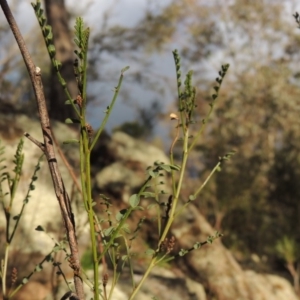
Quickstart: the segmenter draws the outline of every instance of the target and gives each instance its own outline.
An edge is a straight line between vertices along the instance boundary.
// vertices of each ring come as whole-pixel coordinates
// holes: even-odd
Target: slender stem
[[[66,190],[64,184],[57,162],[55,154],[50,121],[47,109],[41,76],[41,70],[37,67],[35,65],[30,55],[24,40],[17,25],[6,0],[0,0],[0,4],[5,15],[8,23],[19,47],[21,53],[31,80],[37,103],[41,126],[43,135],[46,155],[55,193],[60,206],[70,248],[73,262],[72,267],[74,271],[74,281],[77,294],[80,300],[84,299],[83,283],[80,277],[80,263],[78,247],[76,235],[75,222],[72,212],[70,200]]]
[[[197,197],[209,181],[216,171],[217,171],[221,164],[220,160],[213,169],[205,180],[202,184],[193,195],[195,199]],[[189,200],[176,212],[175,217],[179,216],[192,201],[190,200]]]
[[[157,258],[158,257],[154,256],[151,261],[148,267],[139,283],[133,291],[128,300],[130,300],[134,299],[134,298],[139,290],[140,290],[141,286],[142,286],[149,275],[154,267],[156,266],[156,262]]]
[[[176,135],[174,139],[170,148],[170,162],[173,166],[174,162],[173,151],[175,145],[178,140],[179,136],[179,120],[178,120],[176,128]],[[176,185],[175,176],[175,172],[172,168],[171,171],[172,183],[173,195],[177,194],[176,193]]]
[[[124,75],[123,70],[121,73],[117,87],[115,88],[115,92],[112,100],[110,105],[107,109],[106,114],[102,122],[100,127],[97,132],[95,137],[90,147],[90,152],[93,149],[101,134],[105,127],[110,115],[115,103],[119,93],[122,83]]]
[[[176,189],[176,191],[172,204],[167,223],[161,236],[158,245],[158,249],[163,241],[164,241],[167,235],[174,220],[175,214],[179,199],[181,189],[183,181],[189,151],[188,150],[188,135],[189,133],[188,128],[185,131],[184,137],[183,154],[182,163],[180,172],[179,179]]]
[[[211,104],[210,102],[210,109],[206,117],[202,120],[202,124],[200,128],[196,134],[192,142],[189,147],[189,151],[191,151],[194,147],[198,140],[201,135],[206,127],[206,125],[212,113],[214,105],[214,100]]]
[[[80,157],[81,179],[83,194],[84,199],[83,200],[86,211],[87,211],[90,229],[90,236],[92,252],[93,261],[94,281],[94,299],[97,300],[99,299],[99,269],[98,260],[97,245],[95,228],[92,195],[91,179],[90,160],[89,137],[88,137],[85,125],[85,115],[83,110],[83,114],[81,117],[81,125],[80,148]]]
[[[10,243],[6,243],[5,248],[5,255],[3,263],[3,266],[1,261],[1,267],[2,283],[3,296],[5,297],[6,295],[6,277],[7,271],[8,259]]]
[[[203,183],[197,190],[194,194],[195,197],[197,197],[197,196],[203,189],[209,181],[216,171],[217,171],[221,164],[221,162],[219,161],[210,173],[206,179]]]

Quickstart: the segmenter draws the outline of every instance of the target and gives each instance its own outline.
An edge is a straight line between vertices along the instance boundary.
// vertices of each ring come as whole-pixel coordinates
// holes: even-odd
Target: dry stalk
[[[53,138],[46,103],[41,77],[41,72],[39,68],[35,66],[26,45],[8,5],[5,0],[0,0],[0,4],[16,40],[28,71],[36,98],[44,142],[44,143],[37,146],[45,153],[48,163],[56,196],[58,200],[64,223],[66,229],[67,237],[70,247],[72,262],[72,267],[74,271],[74,281],[76,292],[80,300],[84,300],[83,282],[80,276],[80,264],[76,234],[74,217],[71,210],[70,200],[66,190],[60,173],[55,155]],[[27,133],[26,136],[30,136]]]

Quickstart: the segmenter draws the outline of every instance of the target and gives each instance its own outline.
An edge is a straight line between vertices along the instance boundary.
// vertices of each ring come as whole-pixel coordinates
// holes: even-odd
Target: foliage
[[[8,299],[12,297],[22,285],[26,283],[34,272],[42,271],[44,261],[52,262],[53,266],[57,267],[64,278],[69,290],[63,298],[74,296],[66,279],[60,268],[60,263],[54,261],[52,254],[62,250],[75,274],[74,279],[77,275],[91,288],[95,300],[100,299],[112,299],[115,287],[125,266],[129,266],[132,283],[132,289],[129,299],[133,299],[155,266],[185,255],[200,248],[205,244],[210,244],[222,235],[217,231],[214,236],[209,236],[206,241],[196,241],[190,249],[182,249],[177,253],[173,253],[176,242],[175,237],[170,235],[171,227],[174,221],[190,203],[196,201],[203,188],[215,172],[220,169],[221,165],[233,155],[235,151],[230,151],[221,157],[202,184],[194,190],[182,207],[180,204],[182,188],[186,174],[188,157],[206,128],[216,102],[222,82],[229,68],[228,64],[222,65],[217,78],[207,115],[202,119],[201,123],[197,123],[195,116],[197,105],[196,89],[193,83],[193,72],[189,71],[182,83],[180,55],[177,50],[173,51],[176,69],[178,100],[178,113],[171,113],[170,118],[177,122],[176,135],[170,148],[170,164],[157,161],[147,169],[145,181],[137,192],[130,196],[127,207],[123,208],[113,217],[110,211],[111,203],[106,196],[102,195],[106,209],[104,216],[96,212],[94,208],[96,204],[92,197],[91,168],[90,156],[104,129],[118,96],[124,76],[129,67],[123,68],[111,102],[106,111],[102,122],[96,132],[86,121],[87,91],[87,61],[88,43],[90,31],[84,24],[82,18],[76,18],[75,30],[76,58],[74,65],[74,75],[77,81],[78,94],[75,100],[71,98],[67,85],[60,72],[61,64],[55,57],[56,51],[53,41],[52,29],[47,23],[39,0],[33,6],[42,31],[49,55],[58,77],[68,99],[66,104],[73,107],[77,118],[66,118],[66,123],[79,125],[79,140],[68,140],[67,143],[77,143],[80,156],[81,189],[82,201],[88,218],[90,235],[91,251],[93,270],[93,281],[89,280],[82,267],[77,268],[74,256],[66,249],[65,240],[59,242],[55,241],[53,249],[34,270],[30,275],[24,278],[22,284],[16,289],[10,293],[6,293],[6,271],[8,255],[4,258],[6,262],[2,271],[4,297]],[[146,198],[151,199],[157,211],[157,219],[158,237],[155,248],[150,248],[145,252],[148,256],[147,267],[141,280],[136,283],[133,274],[134,254],[131,250],[131,246],[143,225],[144,217],[140,218],[134,229],[130,227],[128,221],[131,216],[139,211],[145,210],[143,203]],[[9,213],[13,198],[21,172],[23,160],[22,151],[23,142],[21,140],[15,158],[15,179],[11,180],[7,174],[5,178],[9,183],[11,199],[9,206],[3,205],[7,221],[7,228],[9,228],[10,215]],[[113,275],[109,292],[107,287],[108,279],[108,272],[104,270],[101,281],[99,277],[99,265],[102,260],[104,264],[107,260],[112,267]],[[175,163],[173,149],[181,140],[182,156],[179,163]],[[160,179],[169,173],[172,181],[172,189],[170,193],[164,190],[164,182]],[[11,236],[7,235],[7,242],[8,246],[11,241],[22,214],[24,208],[15,218],[16,224]],[[38,164],[32,177],[32,181],[29,185],[29,191],[35,189],[33,183],[37,179],[36,174],[39,168]],[[47,159],[51,161],[45,145],[29,138],[45,152]],[[29,200],[29,192],[24,199],[24,207]],[[36,230],[45,232],[44,228],[38,226]],[[164,202],[166,193],[169,199]],[[44,112],[40,112],[41,120]],[[58,188],[54,181],[54,189]],[[40,72],[36,71],[36,77]],[[121,248],[123,253],[121,257]]]
[[[195,138],[185,176],[192,174],[198,179],[199,173],[209,177],[214,173],[208,184],[204,181],[205,191],[200,187],[197,179],[189,178],[188,199],[200,207],[194,199],[197,189],[202,192],[201,209],[217,228],[225,233],[224,244],[242,254],[245,259],[252,253],[269,256],[271,261],[282,258],[283,252],[290,249],[286,240],[277,238],[288,236],[289,241],[293,241],[293,249],[299,249],[299,233],[294,229],[299,227],[299,149],[299,72],[298,68],[299,54],[299,32],[293,31],[287,16],[285,3],[276,1],[250,1],[243,0],[232,3],[222,1],[201,1],[173,0],[159,12],[149,9],[135,28],[117,26],[104,28],[91,42],[93,46],[88,60],[95,65],[102,53],[117,54],[133,50],[130,55],[141,60],[142,53],[160,53],[170,49],[170,44],[180,44],[179,51],[185,57],[185,63],[194,66],[195,74],[188,73],[184,87],[178,94],[180,113],[173,113],[174,120],[180,119],[181,125],[171,134],[174,142],[180,132],[184,135],[184,124],[201,123],[205,114],[210,113],[205,100],[211,103],[211,98],[207,97],[207,87],[211,85],[212,72],[206,72],[214,67],[208,66],[207,61],[211,61],[215,64],[217,57],[226,56],[233,67],[221,92],[224,99],[211,113],[212,118],[203,124],[207,128],[202,134],[202,139]],[[158,91],[169,88],[160,76],[151,76],[151,72],[143,72],[135,77]],[[233,161],[221,172],[213,159],[221,154],[227,153],[228,149],[236,149],[238,153]],[[140,136],[145,135],[143,125],[129,123],[124,125],[123,129],[131,132],[137,129]],[[174,159],[182,159],[183,145],[180,140],[172,147]],[[123,230],[114,224],[105,228],[104,241],[118,228],[116,235]],[[87,128],[81,117],[85,115],[76,102],[69,99],[68,103],[78,109],[81,128]],[[86,29],[77,22],[77,42],[80,47],[80,33]],[[80,82],[84,83],[82,72],[83,68],[77,72]],[[128,211],[122,211],[117,218],[119,223]],[[192,85],[199,87],[194,99]],[[211,88],[218,91],[219,85],[212,84]],[[113,259],[118,251],[116,244],[114,250]],[[192,112],[193,102],[198,104]],[[196,83],[191,85],[191,75]],[[82,148],[83,158],[87,149]],[[177,174],[180,170],[168,170]],[[78,56],[84,55],[79,48]],[[85,64],[82,56],[79,63]],[[145,194],[156,198],[156,194]],[[154,170],[158,166],[153,166],[149,172]],[[106,222],[112,222],[107,215]],[[191,129],[194,137],[198,134]],[[111,109],[109,105],[106,117]],[[151,121],[155,123],[155,114]],[[189,101],[182,101],[186,96]],[[132,201],[141,200],[135,197]],[[84,165],[82,171],[87,172]],[[164,207],[168,208],[168,201]],[[131,255],[126,254],[126,259]],[[163,166],[167,169],[171,166]]]
[[[20,211],[16,215],[12,215],[12,209],[15,202],[15,198],[22,172],[24,159],[23,148],[24,142],[22,138],[18,145],[13,161],[14,167],[13,171],[14,175],[13,176],[7,171],[6,171],[5,158],[0,159],[1,166],[0,169],[1,170],[0,179],[0,200],[6,222],[6,230],[5,253],[4,257],[1,261],[1,266],[0,275],[2,282],[2,289],[4,297],[8,299],[14,296],[14,295],[27,281],[35,272],[39,272],[41,270],[43,262],[47,260],[46,257],[39,265],[36,269],[23,279],[22,283],[12,290],[7,290],[8,286],[6,282],[7,273],[7,269],[11,246],[14,240],[15,233],[19,227],[25,209],[30,200],[31,193],[35,188],[34,182],[38,180],[37,174],[40,168],[40,162],[43,156],[40,157],[37,164],[34,169],[28,188],[27,192],[24,197]],[[15,284],[17,277],[17,269],[14,269],[11,278],[10,287]],[[0,157],[4,155],[5,148],[1,145],[0,150]]]
[[[299,129],[299,72],[298,68],[300,39],[299,32],[292,23],[290,6],[296,6],[296,1],[250,1],[243,0],[231,2],[217,1],[202,1],[172,0],[158,12],[150,7],[135,28],[126,27],[114,29],[103,38],[103,33],[99,33],[94,41],[102,37],[104,51],[108,42],[119,38],[123,49],[128,49],[132,46],[139,49],[139,55],[144,52],[158,55],[158,51],[169,49],[174,43],[180,45],[179,52],[184,55],[186,63],[198,67],[193,77],[198,87],[198,106],[194,121],[202,121],[200,116],[208,112],[203,99],[208,100],[206,91],[212,76],[208,60],[215,64],[216,59],[226,57],[233,68],[227,79],[227,85],[222,90],[223,100],[213,112],[213,116],[202,139],[196,144],[189,170],[196,177],[214,166],[213,158],[226,151],[227,147],[237,150],[238,154],[223,172],[218,173],[212,179],[202,195],[201,209],[214,225],[226,233],[223,240],[226,246],[236,250],[246,262],[252,252],[270,257],[270,262],[281,259],[276,249],[278,238],[286,235],[293,239],[299,248],[299,233],[294,229],[299,227],[299,152],[300,148]],[[160,76],[155,83],[158,91],[160,85],[167,86]],[[174,149],[175,157],[181,156],[181,148]],[[190,178],[190,188],[193,189],[193,178]],[[143,35],[146,32],[156,33],[149,36]],[[295,14],[296,20],[299,26],[299,16]],[[113,32],[123,32],[115,37]]]

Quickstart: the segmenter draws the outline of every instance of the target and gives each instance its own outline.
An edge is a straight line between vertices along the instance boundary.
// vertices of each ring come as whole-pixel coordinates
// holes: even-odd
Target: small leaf
[[[153,207],[157,206],[157,203],[153,203],[147,206],[148,211],[149,210]]]
[[[127,70],[131,67],[128,66],[124,67],[121,71],[121,73],[123,73],[127,71]]]
[[[154,198],[155,197],[155,193],[149,192],[144,192],[140,194],[142,195],[140,196],[144,196],[146,198]]]
[[[66,100],[64,104],[67,105],[69,105],[73,103],[76,104],[76,101],[75,100],[69,101],[71,100]]]
[[[153,256],[151,255],[155,254],[155,250],[149,248],[149,249],[146,250],[145,254],[149,256]]]
[[[66,125],[67,124],[71,124],[76,123],[80,124],[80,121],[78,119],[68,118],[65,120]]]
[[[124,224],[122,227],[122,229],[125,233],[130,234],[131,232],[130,228],[129,228],[128,224]]]
[[[60,70],[60,69],[62,65],[63,64],[59,61],[55,59],[53,60],[53,64],[56,70]],[[66,84],[65,82],[65,84],[64,87]]]
[[[113,231],[114,231],[114,227],[112,227],[114,226],[110,227],[104,230],[103,232],[105,236],[110,236]]]
[[[140,199],[138,195],[136,194],[132,194],[134,195],[130,196],[129,201],[130,206],[134,208],[137,207],[140,201]]]
[[[13,220],[18,220],[20,217],[20,215],[17,215],[13,217]]]
[[[22,284],[24,285],[28,283],[29,279],[26,277],[25,276],[22,280]]]
[[[133,209],[136,210],[141,210],[141,211],[145,209],[141,206],[137,206]]]
[[[46,261],[49,262],[53,261],[53,256],[52,258],[51,254],[48,254],[45,258]]]
[[[198,249],[203,245],[199,242],[198,242],[194,244],[193,247],[194,249]]]
[[[187,254],[188,252],[188,250],[182,249],[179,251],[179,256],[183,256]]]
[[[168,165],[163,164],[159,166],[167,172],[170,172],[171,170],[170,166]]]
[[[189,198],[190,201],[193,201],[197,198],[193,195],[190,195]]]
[[[116,216],[116,220],[119,222],[124,216],[127,211],[127,209],[123,209],[119,211]]]
[[[154,178],[158,176],[158,172],[154,172],[153,170],[148,170],[149,177],[150,175],[153,179]]]
[[[130,257],[128,255],[124,255],[121,257],[122,261],[126,261],[129,260]]]
[[[180,171],[181,167],[180,165],[174,164],[175,165],[170,165],[170,168],[177,171]]]
[[[39,225],[34,229],[37,231],[45,231],[43,227]]]
[[[43,268],[41,264],[37,265],[35,268],[35,272],[39,272],[43,270]]]
[[[48,47],[48,51],[51,58],[55,57],[56,51],[55,46],[52,44],[51,43]]]

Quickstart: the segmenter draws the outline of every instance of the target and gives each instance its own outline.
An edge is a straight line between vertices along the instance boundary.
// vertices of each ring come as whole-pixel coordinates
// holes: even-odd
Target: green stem
[[[90,151],[87,149],[88,145],[88,139],[85,135],[84,139],[85,149],[87,151],[85,154],[85,192],[86,190],[85,196],[87,196],[86,203],[88,215],[89,224],[90,228],[90,235],[92,251],[93,262],[94,276],[94,294],[95,300],[99,300],[99,267],[98,260],[97,245],[95,228],[94,219],[94,214],[91,191],[92,190],[91,185],[91,178],[90,173],[91,175],[90,164]]]
[[[119,93],[122,83],[124,75],[124,72],[128,69],[124,68],[121,72],[121,73],[117,87],[115,88],[115,92],[112,100],[110,105],[107,109],[106,114],[102,122],[100,127],[97,132],[95,137],[90,147],[90,152],[93,149],[101,134],[105,127],[110,115],[115,103]]]
[[[189,147],[189,152],[191,151],[197,142],[200,136],[203,132],[210,117],[212,113],[214,105],[214,103],[213,101],[210,105],[210,109],[207,115],[203,121],[202,119],[202,125],[196,134],[190,146]]]
[[[82,115],[86,116],[86,108],[87,100],[86,102],[87,94],[87,68],[88,70],[87,58],[88,40],[87,41],[86,48],[84,52],[83,50],[84,55],[83,62],[83,69],[82,86],[82,94],[83,100],[82,111]]]
[[[209,181],[216,171],[217,171],[221,164],[221,162],[219,161],[210,173],[206,179],[203,183],[197,190],[194,194],[194,197],[198,197],[197,196],[203,189]]]
[[[105,244],[103,251],[98,258],[98,262],[100,262],[102,258],[106,253],[113,243],[118,234],[120,230],[123,226],[125,222],[133,210],[133,209],[131,206],[126,212],[123,217],[122,219],[118,225],[116,229],[115,229],[110,237],[109,241]]]
[[[184,177],[189,150],[188,149],[188,137],[189,132],[188,127],[185,131],[184,137],[183,154],[182,162],[179,179],[172,205],[167,223],[164,229],[159,241],[157,250],[158,250],[161,244],[165,239],[175,218],[175,214],[178,203],[182,185]]]
[[[200,193],[209,181],[216,171],[217,171],[221,164],[221,162],[219,161],[210,173],[206,179],[203,183],[197,190],[193,195],[195,199]],[[193,201],[191,200],[189,200],[176,212],[175,217],[179,216],[185,209],[189,203]]]
[[[157,257],[155,256],[154,256],[151,261],[141,280],[134,290],[133,291],[128,300],[130,300],[134,299],[134,298],[139,290],[140,290],[141,286],[142,286],[149,275],[154,267],[156,266],[156,261]]]
[[[6,279],[7,269],[8,261],[9,247],[10,247],[9,243],[6,243],[5,250],[5,255],[3,263],[3,266],[1,261],[1,268],[2,284],[3,295],[5,298],[6,294]]]

